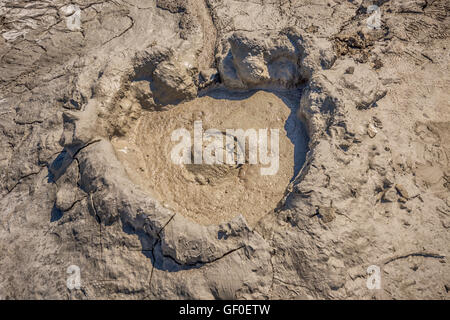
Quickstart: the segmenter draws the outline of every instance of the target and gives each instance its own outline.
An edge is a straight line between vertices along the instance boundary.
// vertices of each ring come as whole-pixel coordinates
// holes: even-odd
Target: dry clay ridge
[[[50,1],[0,0],[0,299],[446,299],[450,298],[450,91],[449,48],[450,4],[448,0],[292,0],[288,1],[182,0]],[[260,177],[251,166],[174,166],[168,160],[170,130],[189,125],[200,119],[206,128],[278,128],[280,132],[280,167],[277,177]],[[380,269],[380,288],[367,287],[367,269],[373,265]],[[68,267],[80,271],[80,288],[67,286]]]

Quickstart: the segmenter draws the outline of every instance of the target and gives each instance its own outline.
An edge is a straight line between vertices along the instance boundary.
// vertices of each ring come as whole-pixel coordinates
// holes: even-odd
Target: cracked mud
[[[77,1],[77,8],[67,0],[43,1],[0,1],[0,271],[0,299],[449,299],[450,280],[449,250],[450,234],[450,142],[449,2],[444,0],[382,1],[354,0],[283,1],[175,0]],[[273,177],[254,174],[266,165],[173,165],[170,156],[172,131],[181,127],[192,133],[195,120],[201,120],[204,129],[279,128],[280,168]],[[370,290],[366,284],[368,266],[378,266],[383,274],[380,290]],[[68,266],[79,266],[82,277],[81,289],[71,290],[66,285]],[[368,24],[377,21],[369,7],[377,4],[381,17],[377,27]]]

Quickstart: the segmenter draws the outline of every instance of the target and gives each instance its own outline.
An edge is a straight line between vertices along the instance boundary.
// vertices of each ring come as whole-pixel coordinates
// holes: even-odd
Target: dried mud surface
[[[0,299],[449,299],[450,283],[450,113],[449,0],[366,1],[320,0],[260,1],[212,0],[41,1],[0,0],[0,256]],[[168,159],[170,132],[182,123],[190,128],[202,116],[204,128],[280,127],[280,170],[276,176],[246,179],[242,167],[172,167]],[[372,290],[367,286],[369,265],[381,268],[381,288]],[[67,288],[68,266],[80,267],[81,288]],[[371,4],[380,7],[380,28],[369,28],[368,19],[372,19]],[[72,25],[79,13],[79,28]]]

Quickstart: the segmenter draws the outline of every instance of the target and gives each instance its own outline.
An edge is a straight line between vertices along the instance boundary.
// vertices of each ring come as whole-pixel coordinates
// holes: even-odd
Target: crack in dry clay
[[[415,252],[413,253],[412,253],[396,256],[392,258],[387,259],[383,264],[388,264],[397,260],[404,259],[414,256],[415,257],[435,258],[436,259],[444,259],[445,257],[444,255],[436,254],[437,253],[421,252]]]

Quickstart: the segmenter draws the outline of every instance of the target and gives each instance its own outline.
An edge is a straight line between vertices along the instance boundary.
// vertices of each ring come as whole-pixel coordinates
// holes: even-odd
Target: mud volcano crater
[[[273,92],[261,91],[234,92],[222,89],[215,89],[192,100],[175,105],[168,105],[161,109],[144,112],[130,129],[124,134],[116,134],[111,140],[118,158],[124,166],[131,180],[166,207],[198,223],[206,225],[227,222],[241,213],[250,225],[254,225],[261,217],[274,209],[283,197],[290,182],[298,172],[305,159],[307,147],[307,135],[295,113],[299,98],[294,91]],[[248,133],[242,140],[226,134],[230,129]],[[188,161],[176,162],[172,157],[179,154],[181,159],[183,152],[189,152]],[[196,148],[195,144],[200,146],[200,164],[194,160]],[[233,149],[234,163],[227,162],[227,153]],[[118,103],[123,105],[134,104],[129,96]],[[187,148],[182,147],[183,140],[179,132],[187,135],[185,143]],[[212,163],[206,159],[206,153],[213,157]],[[265,147],[267,157],[263,159],[261,153]],[[227,141],[233,141],[233,146],[227,148]],[[211,132],[217,132],[216,137],[211,137]],[[254,146],[253,156],[249,149]],[[238,162],[238,156],[245,157]]]
[[[182,57],[152,55],[134,66],[134,73],[119,91],[103,119],[107,119],[107,123],[103,123],[116,154],[131,181],[166,208],[202,225],[215,225],[229,221],[239,215],[243,216],[249,225],[255,225],[260,218],[274,210],[285,196],[289,185],[299,172],[306,158],[308,139],[305,127],[297,115],[300,102],[301,83],[308,78],[308,69],[301,66],[305,56],[300,37],[291,30],[286,30],[262,43],[259,35],[234,34],[224,40],[216,55],[217,69],[203,70],[190,69]]]

